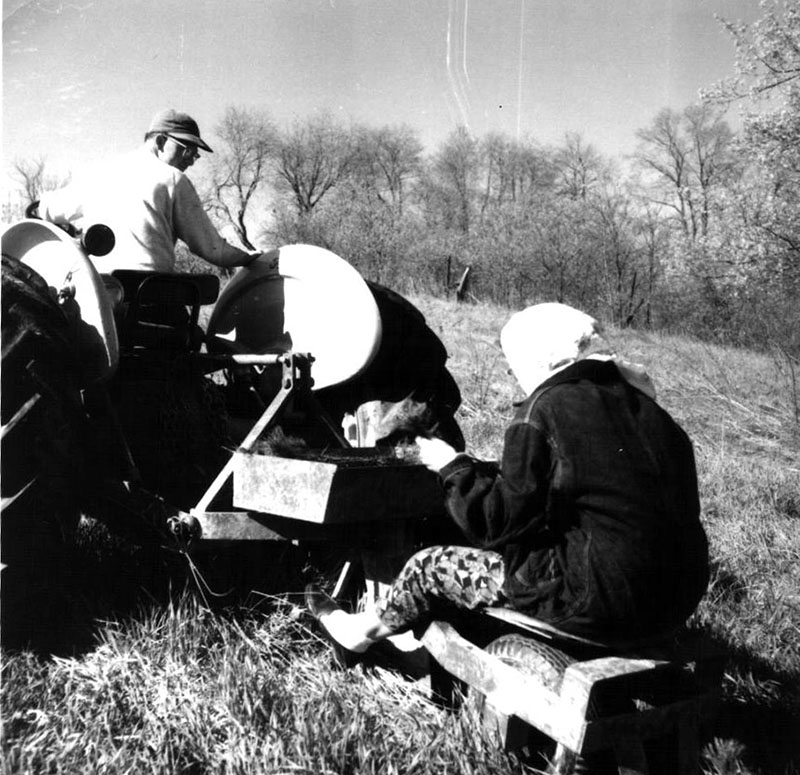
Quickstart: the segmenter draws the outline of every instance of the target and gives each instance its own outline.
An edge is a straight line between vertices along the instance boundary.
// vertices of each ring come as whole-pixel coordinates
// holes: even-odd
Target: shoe
[[[305,603],[307,608],[316,621],[321,635],[332,647],[335,665],[343,669],[351,668],[363,661],[364,655],[347,649],[332,636],[319,618],[341,608],[334,599],[328,595],[313,583],[307,585],[305,589]]]

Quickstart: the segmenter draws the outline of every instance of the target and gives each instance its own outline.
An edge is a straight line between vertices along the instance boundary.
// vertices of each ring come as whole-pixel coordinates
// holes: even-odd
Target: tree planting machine
[[[103,267],[114,238],[106,226],[92,226],[79,238],[50,223],[27,217],[3,233],[2,402],[2,520],[4,640],[15,640],[14,610],[30,608],[31,579],[45,577],[44,546],[75,534],[82,514],[137,542],[151,541],[201,552],[236,542],[282,541],[333,548],[343,562],[381,548],[369,573],[387,581],[396,565],[385,558],[407,546],[415,524],[440,522],[444,503],[436,477],[415,461],[408,442],[418,433],[437,434],[463,449],[463,438],[454,417],[461,396],[445,365],[446,351],[415,306],[388,289],[365,281],[351,265],[331,252],[311,245],[292,245],[273,250],[237,272],[220,294],[220,278],[212,274],[171,274]]]
[[[266,541],[328,547],[341,565],[333,595],[343,596],[357,564],[369,593],[390,580],[417,545],[459,541],[446,515],[439,479],[416,461],[411,441],[417,434],[438,435],[462,450],[464,441],[454,416],[461,396],[446,367],[446,351],[415,306],[387,289],[365,281],[350,265],[326,249],[295,244],[269,252],[235,275],[220,294],[218,276],[102,269],[114,237],[103,227],[92,227],[79,240],[48,223],[29,217],[9,227],[2,236],[2,603],[4,643],[21,641],[16,615],[42,603],[29,590],[52,573],[47,547],[75,532],[83,513],[138,541],[154,541],[196,551],[213,545],[262,545]],[[483,611],[480,625],[433,621],[420,636],[425,666],[437,695],[446,701],[466,690],[487,726],[499,732],[506,747],[521,751],[540,750],[543,737],[554,742],[548,772],[650,773],[652,741],[663,772],[697,773],[700,721],[713,713],[722,668],[718,654],[694,647],[681,652],[672,645],[597,643],[565,634],[510,609]]]

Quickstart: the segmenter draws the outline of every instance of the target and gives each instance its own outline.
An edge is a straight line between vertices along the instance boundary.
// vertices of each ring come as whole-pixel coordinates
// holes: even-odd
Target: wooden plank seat
[[[699,772],[700,723],[713,717],[723,669],[723,656],[701,637],[665,643],[638,643],[625,650],[559,632],[546,624],[507,609],[489,609],[488,616],[514,626],[514,631],[480,648],[447,623],[435,620],[424,633],[421,641],[441,671],[465,684],[467,697],[478,698],[483,723],[497,729],[507,750],[521,749],[529,740],[534,729],[556,743],[550,773],[595,772],[588,764],[593,755],[610,756],[619,775],[650,775],[653,762],[647,760],[646,747],[657,746],[662,771],[677,775],[693,775]],[[442,676],[431,675],[437,679],[440,693]]]

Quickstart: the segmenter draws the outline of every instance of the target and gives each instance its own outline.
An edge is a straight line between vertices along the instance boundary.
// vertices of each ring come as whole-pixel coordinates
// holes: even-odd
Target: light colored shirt
[[[39,216],[54,223],[70,223],[82,230],[95,223],[103,223],[114,231],[116,241],[114,249],[106,256],[92,259],[100,272],[108,273],[116,269],[140,269],[175,272],[175,241],[180,238],[194,254],[217,266],[234,266],[246,264],[254,255],[231,245],[221,237],[210,220],[191,181],[184,173],[160,160],[147,145],[110,163],[84,175],[62,189],[44,194],[39,205]]]

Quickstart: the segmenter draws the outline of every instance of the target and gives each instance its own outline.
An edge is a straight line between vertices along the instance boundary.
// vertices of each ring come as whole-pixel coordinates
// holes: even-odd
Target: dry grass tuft
[[[331,669],[329,649],[298,620],[296,609],[281,604],[271,615],[219,616],[185,598],[177,607],[143,615],[138,621],[106,627],[95,650],[81,659],[58,659],[48,664],[24,654],[6,660],[3,678],[5,764],[8,772],[196,773],[399,773],[437,774],[448,770],[462,773],[523,772],[522,768],[499,751],[495,742],[475,734],[474,727],[436,707],[418,686],[383,670],[367,672],[361,667],[347,673]]]

